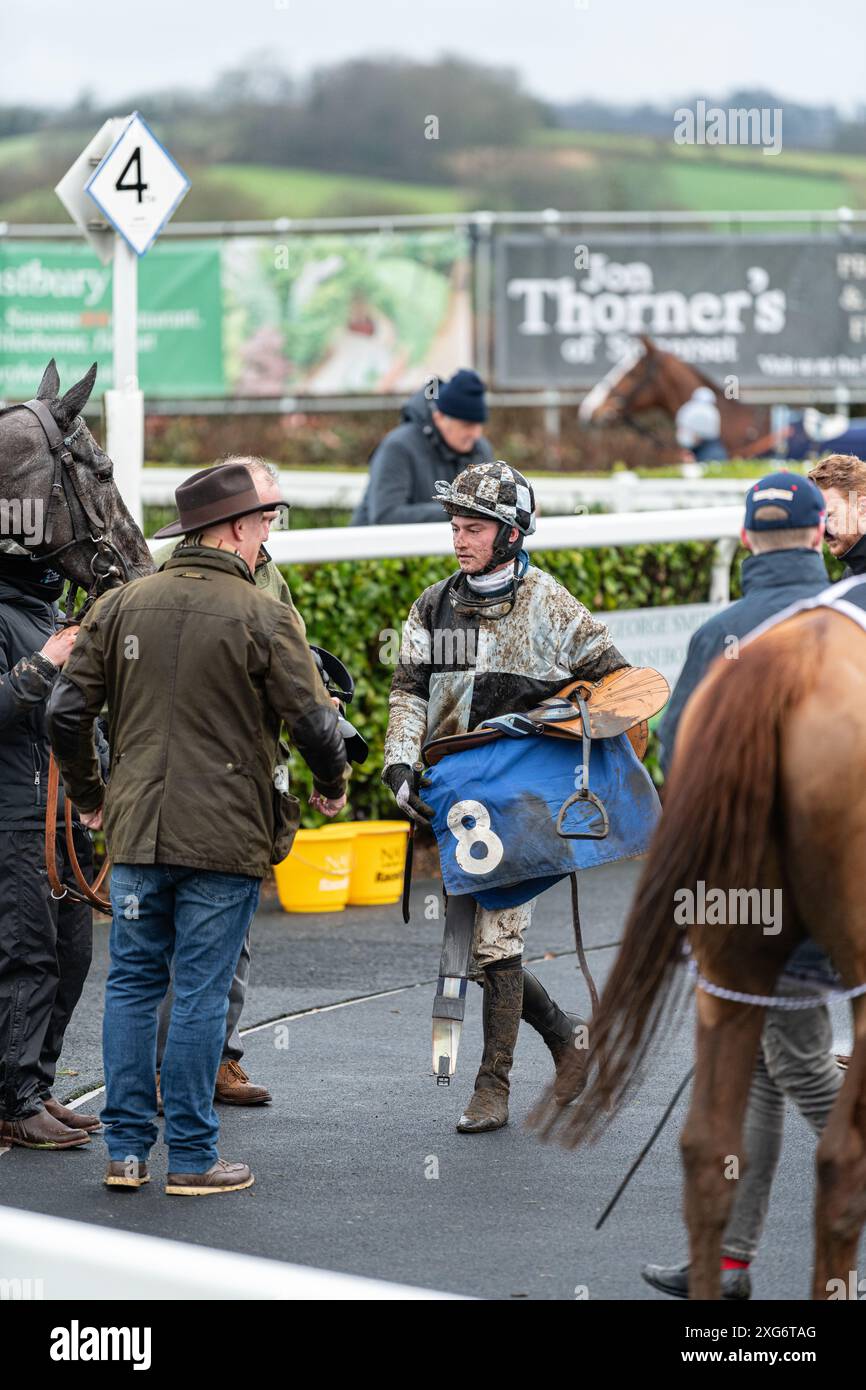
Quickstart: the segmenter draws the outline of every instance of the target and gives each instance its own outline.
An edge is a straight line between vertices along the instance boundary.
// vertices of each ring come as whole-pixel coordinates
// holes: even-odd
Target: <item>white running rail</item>
[[[601,505],[615,511],[640,511],[743,503],[751,483],[761,475],[757,471],[754,478],[644,478],[629,470],[622,470],[601,478],[537,474],[529,474],[542,514],[563,515],[591,505]],[[361,499],[368,483],[368,470],[284,469],[279,471],[283,497],[298,507],[353,509]],[[142,473],[142,502],[155,506],[173,506],[175,489],[193,470],[189,468],[147,466]]]
[[[526,549],[578,549],[620,545],[624,546],[672,541],[733,539],[739,535],[743,520],[743,503],[733,506],[671,509],[663,511],[539,517],[536,533],[527,540]],[[271,556],[280,564],[313,563],[382,558],[447,555],[453,554],[450,528],[445,521],[423,524],[325,528],[272,532],[267,544]],[[154,552],[166,542],[149,542]]]
[[[230,1300],[399,1301],[461,1298],[451,1294],[306,1267],[24,1211],[0,1206],[0,1300],[42,1299],[49,1300]]]

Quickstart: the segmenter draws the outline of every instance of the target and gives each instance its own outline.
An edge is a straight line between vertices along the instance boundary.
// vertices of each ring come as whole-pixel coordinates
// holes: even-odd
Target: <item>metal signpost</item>
[[[108,120],[57,186],[56,192],[104,264],[113,258],[113,389],[105,391],[106,449],[114,462],[117,486],[137,524],[142,525],[141,485],[144,445],[144,403],[138,380],[138,259],[147,252],[191,186],[188,179],[137,112],[128,117]],[[94,209],[104,220],[94,221]]]

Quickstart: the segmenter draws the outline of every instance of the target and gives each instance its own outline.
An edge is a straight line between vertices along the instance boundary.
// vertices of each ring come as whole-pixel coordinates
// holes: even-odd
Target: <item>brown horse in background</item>
[[[611,425],[625,424],[646,433],[633,418],[633,414],[652,409],[661,409],[673,418],[697,387],[706,386],[714,392],[721,419],[721,439],[730,457],[750,457],[771,452],[777,443],[770,434],[770,407],[746,404],[726,397],[722,388],[696,368],[671,353],[659,349],[648,336],[642,334],[637,345],[589,393],[580,406],[579,417],[583,424]]]
[[[688,704],[680,726],[661,821],[648,856],[582,1065],[590,1082],[576,1105],[561,1111],[547,1093],[532,1122],[570,1147],[605,1131],[629,1095],[652,1043],[660,1039],[688,980],[681,963],[684,931],[701,976],[715,984],[750,994],[771,995],[777,975],[796,944],[808,934],[829,953],[847,988],[866,982],[866,632],[845,615],[821,607],[792,617],[742,647],[738,660],[718,659]],[[697,1066],[690,1108],[681,1139],[685,1171],[685,1211],[691,1251],[690,1293],[696,1300],[720,1297],[720,1243],[734,1196],[725,1163],[740,1152],[742,1125],[764,1017],[763,1007],[731,1002],[697,989]],[[866,995],[852,1001],[855,1039],[849,1070],[818,1147],[813,1298],[827,1298],[829,1280],[855,1271],[860,1230],[866,1217]],[[781,889],[782,923],[777,935],[765,934],[760,924],[678,926],[674,915],[680,889],[695,891],[698,880],[721,890]]]

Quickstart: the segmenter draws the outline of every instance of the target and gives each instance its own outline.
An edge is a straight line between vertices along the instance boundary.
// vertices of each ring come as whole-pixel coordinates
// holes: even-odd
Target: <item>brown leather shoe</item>
[[[230,1105],[250,1106],[268,1103],[272,1101],[272,1095],[266,1088],[250,1083],[247,1074],[236,1060],[229,1060],[221,1063],[217,1074],[214,1100]]]
[[[219,1159],[207,1172],[197,1174],[183,1173],[168,1173],[165,1190],[166,1194],[196,1196],[230,1192],[247,1188],[253,1185],[254,1177],[246,1164],[240,1162],[231,1163],[223,1159]]]
[[[21,1119],[0,1119],[0,1145],[6,1144],[34,1149],[47,1149],[56,1150],[86,1145],[90,1143],[89,1135],[80,1129],[68,1127],[53,1118],[44,1108],[35,1114]]]
[[[106,1186],[136,1190],[150,1181],[146,1162],[131,1158],[126,1160],[112,1161],[108,1163],[103,1181]]]
[[[90,1114],[86,1114],[64,1106],[52,1096],[43,1101],[45,1109],[53,1118],[70,1128],[93,1132],[101,1129],[101,1122],[98,1116]]]

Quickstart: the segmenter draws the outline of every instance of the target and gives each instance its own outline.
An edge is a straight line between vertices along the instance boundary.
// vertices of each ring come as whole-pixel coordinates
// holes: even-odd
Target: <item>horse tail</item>
[[[605,987],[582,1065],[576,1052],[574,1065],[590,1079],[576,1106],[558,1112],[548,1093],[532,1120],[543,1132],[557,1131],[557,1138],[569,1147],[601,1134],[610,1124],[639,1078],[642,1062],[652,1042],[665,1032],[682,1000],[685,973],[681,968],[683,930],[674,917],[680,889],[694,889],[699,878],[709,886],[757,885],[769,838],[774,830],[782,730],[788,714],[813,687],[821,664],[828,615],[808,614],[745,646],[737,660],[718,658],[686,708],[665,796],[664,808],[627,921],[621,946]]]

